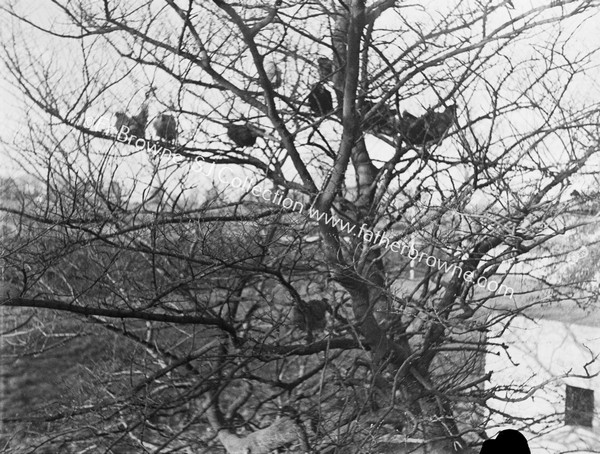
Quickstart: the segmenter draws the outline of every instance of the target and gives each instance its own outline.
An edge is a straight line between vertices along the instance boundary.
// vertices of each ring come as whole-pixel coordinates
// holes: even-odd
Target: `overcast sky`
[[[69,76],[69,68],[76,68],[71,74],[79,74],[78,60],[80,63],[79,43],[74,40],[67,41],[51,37],[24,24],[16,24],[3,12],[3,23],[13,24],[2,28],[0,35],[3,43],[10,43],[11,29],[15,27],[27,32],[21,35],[17,31],[17,37],[28,39],[24,44],[36,51],[48,50],[40,53],[42,61],[52,61],[53,66]],[[391,28],[398,27],[399,31],[407,32],[399,19],[400,14],[410,15],[411,21],[427,29],[433,21],[438,21],[450,12],[476,4],[481,2],[473,0],[472,2],[409,2],[407,7],[384,15],[377,24]],[[11,143],[15,133],[27,132],[27,126],[24,120],[26,107],[23,95],[3,76],[0,80],[0,97],[3,101],[1,114],[5,127],[0,132],[0,138]],[[567,21],[560,26],[565,30],[572,30],[573,34],[565,51],[571,57],[600,50],[600,21],[597,16],[592,20],[582,21],[581,17]],[[587,74],[581,74],[576,89],[567,94],[576,102],[581,102],[589,99],[595,102],[600,98],[600,53],[592,54],[593,60],[587,64],[589,70]],[[66,20],[49,1],[31,0],[16,1],[20,11],[26,11],[31,19],[45,26],[52,24],[56,27],[62,27]],[[515,63],[536,54],[547,44],[546,39],[552,34],[554,25],[548,25],[545,30],[540,31],[533,40],[523,40],[511,46],[511,57]],[[537,7],[547,4],[548,0],[515,0],[515,9],[503,8],[489,18],[488,29],[498,28],[532,7]],[[424,106],[437,102],[434,91],[417,99],[407,100],[402,107],[417,114],[422,113]],[[374,138],[369,137],[371,156],[382,161],[388,160],[392,152],[386,145]],[[469,101],[469,109],[474,112],[489,105],[484,92],[480,97],[472,95]],[[22,172],[5,164],[0,170],[5,175],[16,175]],[[556,7],[546,10],[543,14],[547,16],[561,15],[561,8]],[[111,66],[106,61],[106,55],[100,58],[103,71],[111,71]],[[514,122],[525,124],[531,119],[524,117]],[[142,86],[147,82],[139,75],[138,85]],[[48,114],[42,114],[42,121],[49,121]],[[117,110],[127,106],[120,105],[113,108]],[[560,150],[557,150],[556,159],[560,159]],[[323,127],[335,129],[335,125]],[[6,151],[3,146],[2,152],[5,157]],[[92,116],[101,112],[91,112]],[[539,64],[543,65],[544,61],[540,59]],[[130,98],[127,102],[134,103]],[[490,79],[495,75],[490,73]]]

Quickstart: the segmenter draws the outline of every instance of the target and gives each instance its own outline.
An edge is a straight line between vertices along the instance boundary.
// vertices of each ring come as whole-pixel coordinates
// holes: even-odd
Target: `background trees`
[[[436,7],[393,1],[166,2],[54,2],[36,11],[26,2],[2,8],[8,26],[3,53],[5,68],[24,97],[31,129],[16,141],[11,157],[36,185],[36,193],[5,190],[4,290],[6,352],[13,381],[29,375],[42,382],[40,370],[69,372],[44,409],[13,393],[4,420],[18,438],[6,437],[6,451],[191,452],[269,452],[275,448],[321,452],[397,452],[402,446],[427,445],[443,452],[466,451],[482,442],[488,399],[495,392],[480,386],[489,376],[481,363],[490,324],[506,324],[519,308],[504,295],[478,289],[477,278],[512,286],[516,297],[538,284],[560,293],[565,285],[537,273],[548,241],[592,218],[573,218],[586,202],[572,195],[573,184],[590,200],[598,149],[598,109],[594,67],[596,52],[589,30],[599,2],[584,0],[508,7],[506,3],[459,1]],[[413,241],[420,251],[461,268],[450,272],[414,261],[325,220],[290,211],[231,183],[233,176],[252,176],[263,188],[394,240]],[[144,141],[125,144],[111,125],[117,112],[142,121],[148,110]],[[584,305],[597,293],[593,272],[567,284]],[[150,125],[164,113],[176,119],[178,138],[171,143]],[[252,148],[226,134],[230,123],[247,126],[258,139]],[[311,111],[308,96],[316,86],[332,95],[333,111],[319,102]],[[510,275],[527,275],[531,280],[511,281]],[[67,353],[77,358],[71,373]],[[470,270],[475,281],[462,278]]]

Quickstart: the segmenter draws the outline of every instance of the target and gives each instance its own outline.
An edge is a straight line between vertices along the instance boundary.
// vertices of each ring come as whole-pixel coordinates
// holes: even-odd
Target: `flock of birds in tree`
[[[148,107],[146,102],[144,102],[138,114],[131,117],[122,112],[117,112],[115,115],[116,121],[115,126],[118,132],[124,126],[128,128],[128,135],[139,137],[144,139],[148,122]],[[162,140],[168,142],[174,142],[177,137],[177,124],[175,119],[172,115],[163,113],[157,116],[153,123],[154,128],[156,132],[157,137]]]
[[[398,133],[408,145],[423,146],[432,143],[439,143],[446,135],[456,119],[456,105],[450,105],[440,112],[429,110],[423,115],[418,117],[405,111],[400,115],[384,103],[379,104],[369,99],[364,99],[362,105],[361,113],[363,117],[369,113],[362,123],[363,128],[374,133],[392,136]],[[321,57],[317,60],[320,79],[311,89],[307,97],[308,107],[315,116],[324,117],[334,112],[333,97],[326,84],[335,76],[335,68],[333,63],[328,57]],[[139,114],[131,117],[121,111],[115,114],[117,131],[124,125],[129,129],[129,134],[144,139],[148,120],[147,94]],[[254,145],[259,134],[258,129],[248,124],[230,124],[225,125],[229,139],[238,147],[250,147]],[[154,120],[153,125],[158,138],[167,142],[174,142],[177,138],[177,124],[173,115],[162,113]],[[265,71],[269,80],[274,88],[278,88],[283,82],[282,68],[272,61],[265,63]],[[376,112],[371,112],[377,104]]]
[[[406,142],[415,146],[423,146],[429,143],[436,143],[442,140],[446,135],[456,119],[456,105],[451,105],[441,112],[436,112],[429,109],[423,116],[417,117],[406,111],[401,115],[383,103],[377,107],[375,112],[369,114],[362,124],[365,130],[390,136],[399,133]],[[312,88],[308,96],[308,106],[316,116],[326,116],[334,111],[332,94],[326,87],[327,81],[331,80],[335,72],[333,62],[325,57],[321,57],[317,60],[320,79]],[[365,98],[361,112],[365,117],[378,103]]]

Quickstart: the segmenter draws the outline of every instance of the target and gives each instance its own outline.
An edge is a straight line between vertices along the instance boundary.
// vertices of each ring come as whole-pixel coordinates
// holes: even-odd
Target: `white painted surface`
[[[505,332],[491,333],[489,340],[498,345],[486,356],[485,370],[494,372],[488,387],[498,386],[505,387],[498,395],[513,401],[507,402],[495,399],[488,402],[489,406],[506,413],[519,417],[536,419],[530,433],[526,433],[533,454],[584,453],[600,453],[600,351],[600,327],[580,325],[551,320],[539,319],[533,320],[523,317],[516,317]],[[594,390],[594,412],[593,427],[565,426],[564,419],[566,385]],[[493,435],[497,428],[519,428],[496,416],[487,433]]]

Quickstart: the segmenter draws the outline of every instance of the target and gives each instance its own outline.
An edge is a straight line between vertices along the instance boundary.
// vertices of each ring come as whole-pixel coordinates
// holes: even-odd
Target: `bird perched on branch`
[[[118,132],[124,126],[128,128],[127,134],[142,138],[145,136],[145,130],[147,125],[148,115],[148,109],[146,105],[143,105],[140,111],[137,115],[130,117],[123,112],[119,112],[115,113],[116,121],[115,125]]]
[[[328,114],[333,111],[333,101],[331,93],[320,83],[314,86],[308,96],[308,102],[309,106],[313,113],[319,116],[323,116]]]
[[[327,325],[326,313],[331,310],[327,299],[325,298],[320,300],[313,300],[306,302],[301,300],[297,301],[292,313],[292,323],[307,333],[307,341],[312,343],[313,337],[313,331],[322,331]]]
[[[135,136],[139,138],[145,137],[145,130],[148,123],[148,100],[155,90],[152,88],[147,91],[139,112],[137,115],[130,117],[123,112],[119,112],[115,113],[116,121],[115,125],[118,132],[124,126],[128,128],[128,132],[124,131],[129,135]]]
[[[398,124],[396,117],[397,111],[390,109],[387,105],[383,104],[378,107],[376,112],[370,114],[368,119],[363,122],[365,129],[377,133],[388,135],[394,135],[397,130]],[[370,100],[365,100],[363,104],[362,113],[363,117],[365,115],[375,107],[376,103]]]
[[[451,127],[456,118],[457,105],[451,105],[442,112],[429,111],[421,117],[416,117],[405,110],[400,120],[400,132],[407,142],[413,145],[424,145],[430,142],[438,142],[442,140]]]
[[[177,124],[175,119],[172,115],[166,114],[160,114],[156,119],[153,124],[156,131],[157,136],[163,140],[169,142],[173,142],[177,137]]]
[[[334,72],[334,67],[333,63],[329,58],[325,57],[319,57],[317,61],[318,65],[319,75],[321,81],[324,82],[330,80]]]
[[[256,131],[251,128],[247,125],[243,125],[227,124],[226,126],[227,132],[228,137],[238,146],[243,147],[253,146],[256,142],[257,135]]]

